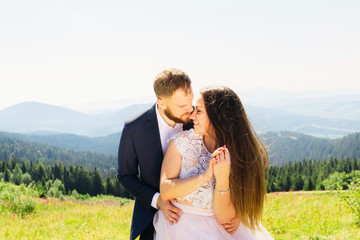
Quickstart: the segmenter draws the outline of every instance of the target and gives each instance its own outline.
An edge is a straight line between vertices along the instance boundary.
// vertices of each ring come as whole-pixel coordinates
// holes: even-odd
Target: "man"
[[[191,85],[191,81],[187,74],[178,69],[173,68],[162,71],[155,79],[154,84],[154,90],[157,97],[156,103],[150,109],[131,120],[125,123],[120,141],[118,156],[118,178],[120,183],[136,197],[133,214],[130,237],[131,240],[136,239],[140,234],[140,239],[153,239],[154,228],[152,223],[154,215],[158,209],[167,213],[166,219],[174,225],[180,219],[181,210],[172,205],[170,201],[163,201],[159,193],[160,175],[162,162],[167,146],[167,140],[177,133],[191,128],[190,116],[193,109],[192,105],[193,95]]]

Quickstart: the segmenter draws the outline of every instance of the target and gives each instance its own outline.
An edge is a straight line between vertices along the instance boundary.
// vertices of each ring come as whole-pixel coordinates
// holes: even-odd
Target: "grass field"
[[[290,192],[272,193],[267,195],[263,224],[273,236],[276,239],[335,239],[360,239],[360,227],[354,224],[353,218],[353,214],[348,206],[344,202],[340,200],[339,195],[343,192],[329,191],[315,191],[313,192]]]
[[[115,199],[109,200],[99,200],[93,199],[86,202],[67,200],[62,200],[52,198],[48,199],[37,199],[38,202],[35,213],[22,217],[9,213],[3,211],[0,215],[0,239],[128,239],[130,231],[130,227],[132,208],[132,203],[130,203],[120,206],[120,201]]]
[[[0,239],[128,239],[129,235],[133,200],[121,206],[119,198],[107,198],[103,199],[95,198],[86,201],[62,200],[53,198],[45,199],[37,198],[36,211],[23,217],[10,213],[3,207],[0,213]],[[283,192],[267,194],[263,223],[275,239],[360,239],[360,228],[354,224],[351,210],[338,198],[338,192]]]

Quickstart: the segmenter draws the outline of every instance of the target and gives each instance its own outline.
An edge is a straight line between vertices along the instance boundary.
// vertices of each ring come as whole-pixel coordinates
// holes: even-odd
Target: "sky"
[[[194,93],[208,85],[225,85],[237,91],[245,91],[258,88],[288,92],[295,91],[332,91],[349,90],[360,93],[360,1],[307,0],[297,1],[214,1],[210,0],[188,1],[123,1],[119,0],[83,1],[13,0],[15,1],[0,1],[0,110],[22,102],[33,101],[62,106],[71,106],[115,101],[123,99],[135,99],[154,96],[152,86],[155,76],[165,68],[174,67],[184,70],[192,78]]]

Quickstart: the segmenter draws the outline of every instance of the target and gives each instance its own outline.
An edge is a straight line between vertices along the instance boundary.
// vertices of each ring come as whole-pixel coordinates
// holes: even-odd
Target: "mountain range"
[[[127,107],[116,112],[110,112],[93,115],[83,113],[67,108],[47,104],[32,102],[27,102],[18,104],[0,111],[0,131],[19,133],[44,134],[55,134],[65,133],[74,134],[92,137],[97,137],[104,136],[121,131],[125,120],[134,115],[151,106],[151,104],[140,104]]]
[[[113,134],[103,137],[88,137],[70,134],[36,135],[0,132],[0,156],[9,158],[13,154],[20,159],[32,152],[34,157],[39,150],[43,156],[47,156],[49,163],[58,161],[60,156],[65,159],[59,159],[65,163],[68,162],[75,164],[80,162],[85,165],[96,166],[103,170],[105,165],[105,171],[111,169],[114,173],[116,165],[116,158],[120,136],[120,133]],[[320,160],[332,158],[360,158],[360,132],[348,135],[344,137],[336,139],[329,139],[319,138],[299,133],[284,131],[279,132],[269,132],[259,136],[262,141],[267,148],[271,165],[282,165],[291,162],[300,161],[304,159],[311,159]],[[91,163],[91,159],[85,160],[90,156],[94,156]],[[87,158],[80,157],[85,153]],[[52,156],[59,156],[53,159]],[[7,146],[3,145],[7,141]]]
[[[331,157],[340,158],[351,157],[360,158],[360,94],[316,97],[308,98],[297,96],[292,98],[288,95],[280,95],[276,98],[276,93],[264,92],[262,95],[243,94],[241,98],[247,113],[254,128],[266,146],[270,157],[270,164],[279,165],[293,161],[299,161],[303,159],[327,159]],[[49,161],[58,161],[61,155],[70,160],[77,165],[81,159],[81,164],[100,167],[115,174],[116,170],[116,157],[122,128],[125,120],[130,118],[151,107],[153,103],[147,103],[131,105],[121,109],[115,107],[107,106],[108,111],[97,111],[97,114],[90,114],[63,107],[34,102],[25,102],[7,108],[0,111],[0,146],[5,141],[10,148],[0,149],[7,156],[14,154],[20,158],[22,157],[21,152],[25,153],[31,150],[35,155],[38,151],[45,152],[50,156],[57,155],[57,160],[49,157]],[[13,148],[9,139],[19,139]],[[90,160],[86,160],[90,156]]]
[[[318,137],[329,138],[339,138],[360,131],[360,94],[356,95],[349,95],[313,98],[284,98],[284,96],[274,97],[277,93],[273,93],[272,97],[266,100],[266,94],[261,97],[257,95],[245,95],[242,97],[245,108],[252,123],[255,129],[259,133],[285,131],[289,131],[306,134]],[[34,134],[73,134],[90,137],[103,137],[111,134],[115,134],[121,131],[125,120],[150,107],[154,103],[137,104],[121,109],[94,114],[88,114],[68,108],[46,104],[33,102],[25,102],[7,108],[0,111],[0,131],[8,132]]]

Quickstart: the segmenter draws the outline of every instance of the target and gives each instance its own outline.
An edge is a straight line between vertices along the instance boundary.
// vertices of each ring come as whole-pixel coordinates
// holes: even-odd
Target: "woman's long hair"
[[[231,159],[230,184],[231,194],[231,199],[237,211],[237,215],[241,220],[243,224],[253,230],[255,230],[261,219],[266,191],[265,170],[268,164],[268,158],[267,151],[255,132],[249,121],[244,108],[237,94],[229,88],[225,87],[209,87],[201,90],[207,113],[216,136],[218,146],[226,145],[230,153]]]

